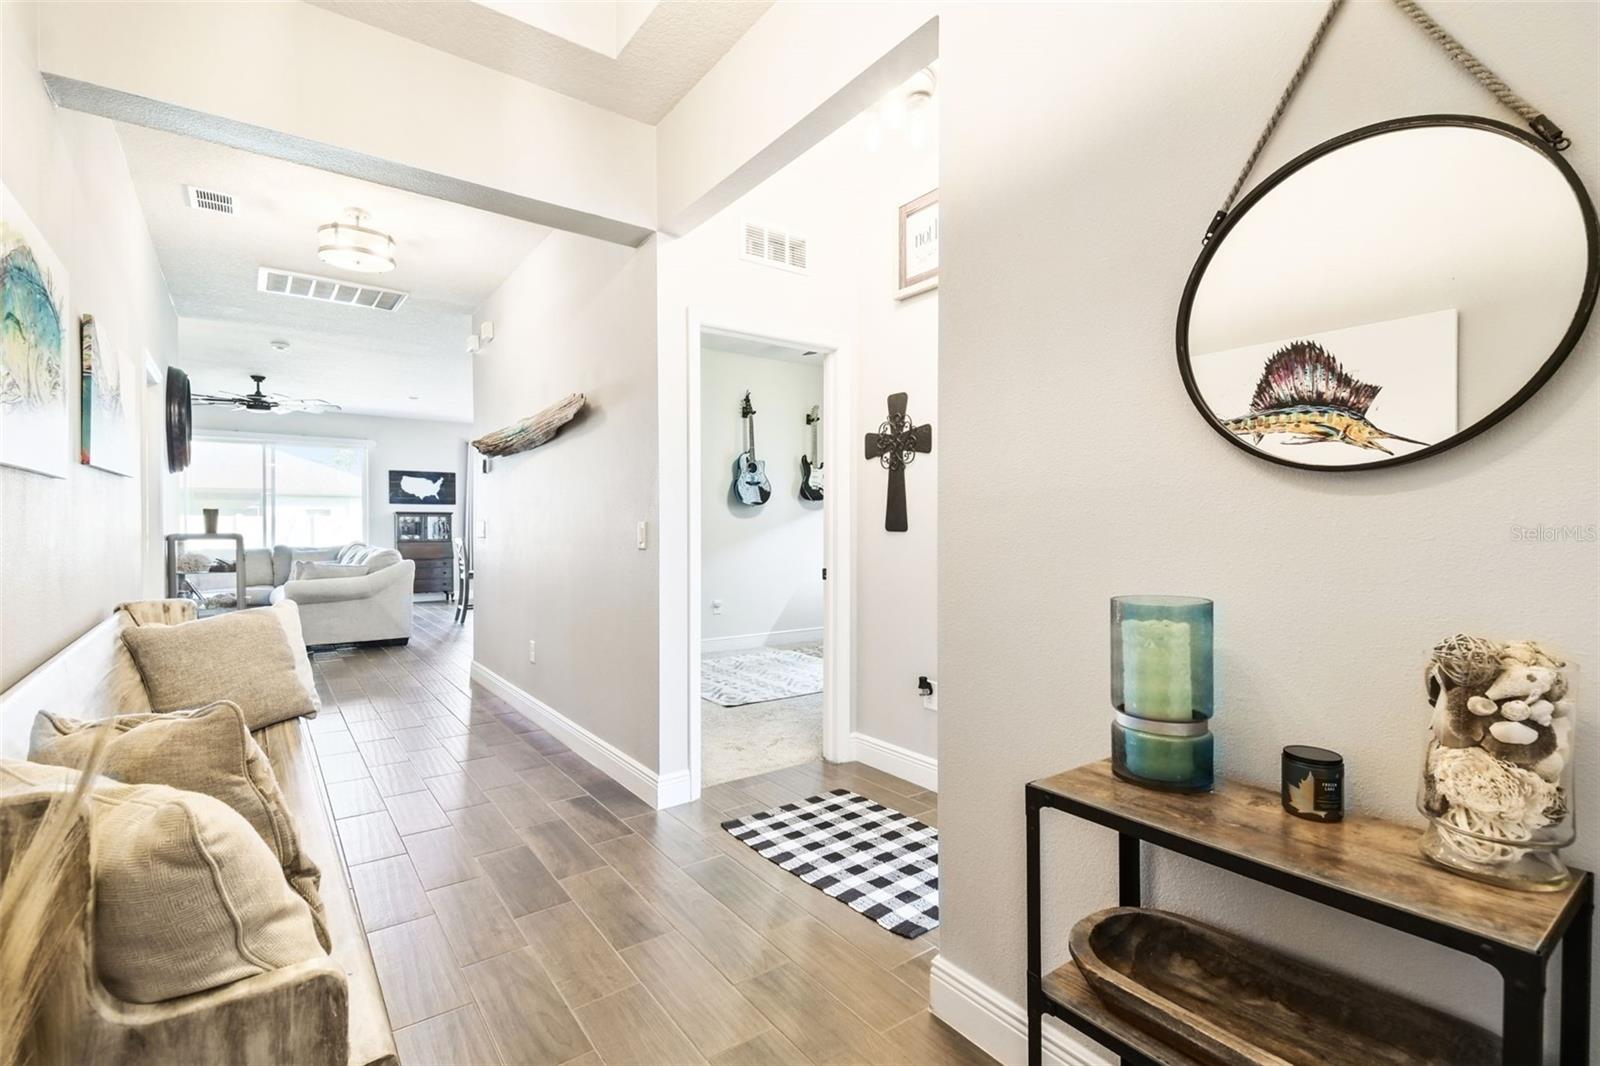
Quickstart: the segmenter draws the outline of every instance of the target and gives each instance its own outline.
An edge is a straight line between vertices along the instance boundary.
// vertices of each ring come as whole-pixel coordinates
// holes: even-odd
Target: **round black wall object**
[[[192,411],[190,382],[185,372],[175,367],[169,367],[166,372],[165,421],[168,472],[178,473],[189,465],[192,436]]]
[[[1179,369],[1190,398],[1211,427],[1234,446],[1277,464],[1313,469],[1356,470],[1398,465],[1440,453],[1499,423],[1548,381],[1576,344],[1592,314],[1600,281],[1600,244],[1594,204],[1573,168],[1546,142],[1506,123],[1476,115],[1425,115],[1382,122],[1340,135],[1305,152],[1261,181],[1221,223],[1193,266],[1180,305],[1175,336]]]

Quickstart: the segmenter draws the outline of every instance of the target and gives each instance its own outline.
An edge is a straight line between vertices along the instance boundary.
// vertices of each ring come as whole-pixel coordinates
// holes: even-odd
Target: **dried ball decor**
[[[1558,850],[1573,842],[1572,757],[1576,709],[1572,666],[1531,641],[1506,643],[1459,634],[1436,645],[1425,673],[1427,696],[1434,709],[1418,798],[1419,808],[1430,820],[1421,842],[1424,855],[1446,867],[1477,878],[1524,889],[1558,889],[1570,876]]]
[[[573,393],[551,406],[508,427],[487,434],[473,441],[472,446],[482,454],[491,457],[506,456],[523,452],[547,443],[585,407],[586,397],[581,393]]]

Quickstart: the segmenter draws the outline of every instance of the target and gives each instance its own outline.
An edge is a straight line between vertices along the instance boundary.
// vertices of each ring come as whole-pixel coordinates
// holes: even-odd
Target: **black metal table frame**
[[[1546,979],[1547,964],[1557,945],[1564,944],[1560,982],[1560,1061],[1565,1064],[1587,1063],[1590,1022],[1590,988],[1594,889],[1592,874],[1574,870],[1581,881],[1544,951],[1528,952],[1476,936],[1471,932],[1163,830],[1029,784],[1026,788],[1029,1065],[1042,1066],[1042,1016],[1055,1016],[1119,1055],[1124,1064],[1142,1065],[1154,1061],[1069,1006],[1046,998],[1043,989],[1040,812],[1048,807],[1118,831],[1119,906],[1141,907],[1141,840],[1322,904],[1482,959],[1499,971],[1504,983],[1502,1014],[1503,1062],[1509,1065],[1543,1062]]]

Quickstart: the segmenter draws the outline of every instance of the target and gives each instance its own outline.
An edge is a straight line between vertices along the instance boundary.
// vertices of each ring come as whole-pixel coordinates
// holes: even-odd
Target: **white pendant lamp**
[[[324,262],[332,266],[363,273],[380,273],[395,269],[395,243],[392,237],[367,226],[368,214],[359,208],[348,208],[341,219],[318,227],[318,256]]]

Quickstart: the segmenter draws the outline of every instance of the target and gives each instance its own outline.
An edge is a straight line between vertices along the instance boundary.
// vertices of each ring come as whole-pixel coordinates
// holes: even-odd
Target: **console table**
[[[1212,793],[1190,794],[1155,791],[1114,778],[1107,759],[1032,782],[1026,786],[1029,1063],[1040,1066],[1043,1015],[1055,1016],[1121,1056],[1124,1063],[1189,1065],[1193,1060],[1110,1011],[1087,986],[1071,960],[1050,974],[1042,973],[1040,811],[1059,810],[1118,832],[1120,906],[1141,906],[1141,842],[1164,848],[1337,909],[1482,959],[1503,975],[1502,1054],[1506,1065],[1542,1062],[1547,962],[1557,946],[1565,943],[1560,976],[1560,1062],[1577,1064],[1588,1061],[1593,893],[1592,874],[1574,869],[1572,881],[1558,892],[1524,892],[1472,881],[1426,861],[1417,849],[1418,827],[1355,815],[1337,823],[1316,823],[1286,815],[1276,792],[1222,780]]]
[[[245,579],[245,541],[241,534],[205,533],[175,533],[166,535],[165,572],[166,595],[170,598],[188,598],[197,602],[197,615],[204,617],[226,610],[236,610],[248,606]],[[183,544],[206,541],[225,542],[233,547],[234,557],[232,571],[211,571],[185,572],[178,569]],[[231,597],[223,590],[228,584],[234,588]],[[206,583],[197,583],[202,576],[212,580]]]

